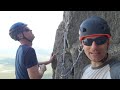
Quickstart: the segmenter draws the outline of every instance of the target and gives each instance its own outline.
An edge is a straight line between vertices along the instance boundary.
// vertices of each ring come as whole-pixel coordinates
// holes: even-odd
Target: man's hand
[[[43,73],[47,70],[46,65],[42,64],[43,65],[39,65],[39,70],[42,71],[43,71]]]
[[[52,53],[49,61],[50,61],[50,64],[54,59],[55,61],[56,56],[57,55]]]
[[[48,61],[40,62],[39,61],[38,65],[43,65],[41,64],[47,65],[51,63],[52,63],[53,60],[55,60],[56,56],[57,55],[52,53],[50,59]]]

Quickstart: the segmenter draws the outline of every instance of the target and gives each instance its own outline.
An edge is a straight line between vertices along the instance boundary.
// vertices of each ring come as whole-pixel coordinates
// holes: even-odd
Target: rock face
[[[81,52],[81,44],[79,40],[79,27],[82,21],[91,16],[99,16],[105,19],[108,23],[111,29],[111,32],[112,36],[109,51],[110,54],[117,59],[119,59],[120,51],[120,16],[120,11],[64,11],[63,18],[63,19],[58,28],[56,32],[56,34],[54,46],[53,52],[56,53],[57,53],[56,60],[52,63],[53,73],[53,79],[80,79],[80,78],[81,71],[84,67],[85,66],[90,63],[90,62],[84,53],[83,51],[79,57],[79,52]]]

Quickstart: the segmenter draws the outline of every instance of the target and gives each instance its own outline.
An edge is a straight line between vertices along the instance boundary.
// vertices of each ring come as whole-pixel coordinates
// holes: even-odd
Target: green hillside
[[[10,59],[9,57],[9,59],[7,58],[5,59],[0,59],[0,79],[15,79],[15,65],[14,67],[15,63],[14,59]],[[51,64],[49,65],[47,65],[47,70],[44,74],[43,79],[51,79],[52,77],[52,71]]]

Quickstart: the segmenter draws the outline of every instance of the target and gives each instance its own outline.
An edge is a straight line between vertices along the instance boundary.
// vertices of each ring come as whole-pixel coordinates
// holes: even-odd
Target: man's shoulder
[[[19,52],[27,53],[28,52],[35,52],[34,48],[31,47],[27,45],[20,45],[18,49]]]
[[[110,67],[116,66],[120,66],[120,60],[116,59],[117,58],[112,58],[110,61],[109,66],[110,64]]]
[[[114,59],[112,60],[111,61],[109,65],[110,65],[110,74],[112,79],[120,79],[120,60]]]
[[[90,64],[87,65],[83,68],[82,72],[83,74],[86,70],[88,68],[92,65]]]
[[[29,49],[33,50],[35,49],[30,46],[26,45],[22,45],[19,47],[23,48],[23,50]]]

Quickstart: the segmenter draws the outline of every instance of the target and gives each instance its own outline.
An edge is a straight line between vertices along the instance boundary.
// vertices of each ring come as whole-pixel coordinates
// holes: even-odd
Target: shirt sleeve
[[[33,66],[38,64],[38,63],[35,50],[33,48],[29,48],[29,49],[26,54],[25,57],[25,64],[26,68],[29,68]]]
[[[110,71],[110,74],[112,79],[120,79],[120,62],[119,62],[115,64],[111,67]]]

